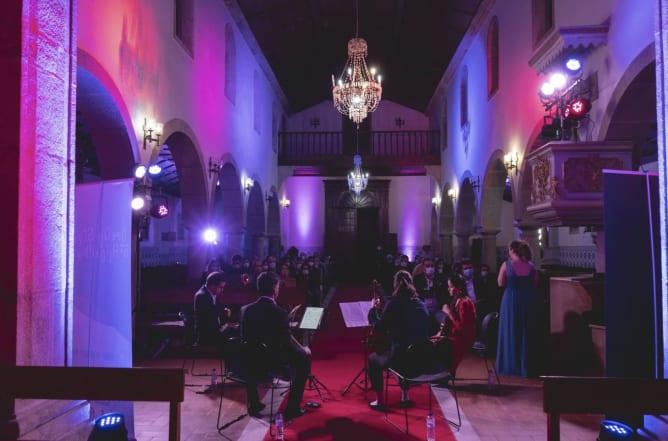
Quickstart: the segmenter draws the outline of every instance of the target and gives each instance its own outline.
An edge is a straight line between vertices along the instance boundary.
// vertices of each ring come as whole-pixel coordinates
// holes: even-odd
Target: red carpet
[[[342,397],[342,392],[350,383],[363,366],[363,348],[361,340],[365,333],[365,328],[346,329],[338,306],[338,302],[357,301],[371,299],[371,289],[360,285],[340,285],[323,319],[321,330],[316,333],[312,346],[313,356],[312,372],[331,392],[320,408],[307,410],[307,414],[287,424],[285,430],[285,440],[328,441],[332,440],[363,441],[379,439],[386,440],[424,440],[426,436],[426,416],[428,412],[428,386],[422,386],[411,389],[410,396],[415,405],[408,410],[409,422],[409,435],[406,435],[385,421],[383,412],[374,411],[368,407],[368,402],[374,398],[373,392],[364,392],[361,388],[354,386]],[[403,408],[399,408],[400,389],[391,385],[389,399],[391,420],[402,427],[404,423]],[[455,440],[447,423],[437,417],[436,430],[438,440]],[[315,390],[305,390],[304,401],[321,402]],[[433,404],[435,414],[442,415],[435,398]],[[264,440],[272,440],[271,436],[267,434]]]

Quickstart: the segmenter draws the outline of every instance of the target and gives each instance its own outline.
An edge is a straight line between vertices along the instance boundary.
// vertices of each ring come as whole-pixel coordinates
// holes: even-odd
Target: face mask
[[[463,275],[467,278],[471,278],[473,275],[473,269],[466,269],[464,270],[463,271]]]
[[[434,268],[432,267],[429,267],[425,268],[425,273],[428,275],[433,275],[434,273]]]
[[[268,270],[268,266],[267,265],[263,265],[262,268],[265,272],[266,271]]]
[[[314,266],[314,262],[310,261],[308,262],[309,266],[313,267]]]
[[[407,262],[403,261],[401,261],[400,264],[401,267],[407,267]]]
[[[245,268],[249,268],[250,264],[248,262],[244,262],[246,263],[243,263],[243,267]]]
[[[437,270],[438,273],[441,274],[444,272],[444,268],[440,267]]]
[[[302,274],[304,275],[308,275],[309,274],[309,270],[302,270]]]
[[[483,277],[487,277],[489,274],[489,272],[487,271],[481,271],[481,276]]]
[[[276,265],[274,262],[272,262],[269,264],[269,268],[274,269],[275,269]]]

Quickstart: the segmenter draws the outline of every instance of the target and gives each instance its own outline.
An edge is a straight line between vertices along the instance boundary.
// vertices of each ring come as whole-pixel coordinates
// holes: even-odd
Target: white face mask
[[[403,261],[401,261],[400,264],[401,267],[407,267],[407,262]]]
[[[308,275],[309,274],[309,270],[302,270],[302,274],[304,275]]]
[[[487,271],[481,271],[481,276],[483,277],[487,277],[489,274],[489,272]]]
[[[471,278],[473,275],[473,269],[466,269],[462,271],[463,275],[467,278]]]
[[[428,275],[433,275],[434,273],[434,268],[432,267],[429,267],[425,268],[425,273]]]

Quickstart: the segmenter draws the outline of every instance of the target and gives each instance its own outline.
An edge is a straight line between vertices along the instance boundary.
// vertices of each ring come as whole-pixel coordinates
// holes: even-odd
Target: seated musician
[[[241,308],[240,326],[241,338],[249,344],[254,345],[265,344],[271,356],[280,364],[288,364],[295,369],[295,377],[291,383],[289,396],[284,415],[284,419],[291,419],[302,415],[306,412],[300,405],[311,364],[310,349],[298,343],[290,333],[288,312],[277,305],[276,301],[278,297],[280,284],[278,276],[273,272],[264,272],[258,275],[257,284],[259,299]],[[256,367],[260,370],[267,367],[248,365],[249,373],[246,385],[247,395],[247,403],[249,414],[256,415],[266,406],[258,400],[257,383]]]
[[[383,385],[383,370],[387,368],[400,359],[410,345],[428,338],[428,326],[429,314],[424,304],[417,294],[412,282],[412,276],[408,271],[400,270],[394,274],[394,290],[392,296],[380,313],[380,302],[378,298],[374,299],[372,309],[369,313],[370,322],[375,332],[386,333],[391,341],[389,349],[381,352],[373,352],[369,357],[369,364],[368,373],[372,388],[376,393],[376,399],[368,404],[372,409],[384,410],[384,406],[382,389]]]
[[[236,332],[232,326],[222,326],[230,321],[231,313],[230,309],[222,306],[220,302],[226,283],[226,275],[221,271],[216,271],[208,274],[204,284],[196,293],[194,297],[194,329],[195,339],[194,346],[210,345],[223,346],[225,339],[236,336]]]
[[[441,311],[437,316],[441,324],[441,329],[432,339],[437,345],[438,350],[442,355],[451,374],[455,374],[456,369],[466,353],[472,346],[475,341],[476,333],[476,312],[475,305],[472,299],[468,297],[461,278],[455,275],[448,277],[447,284],[451,300],[449,304],[444,304]]]

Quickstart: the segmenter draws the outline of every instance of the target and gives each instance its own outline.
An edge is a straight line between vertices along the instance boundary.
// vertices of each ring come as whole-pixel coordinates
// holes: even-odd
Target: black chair
[[[433,415],[432,406],[432,395],[431,386],[435,384],[448,385],[452,382],[452,386],[446,386],[452,391],[455,402],[457,414],[457,423],[447,418],[442,418],[457,428],[461,427],[461,417],[456,390],[454,385],[455,377],[448,371],[446,360],[439,354],[435,345],[430,340],[426,339],[408,347],[406,353],[391,367],[387,371],[385,389],[385,420],[406,434],[409,434],[408,423],[408,413],[407,406],[404,406],[404,416],[405,424],[403,429],[389,418],[388,394],[391,376],[397,379],[401,390],[407,390],[411,387],[427,384],[430,388],[429,393],[429,413]]]
[[[490,372],[494,375],[496,384],[501,384],[495,366],[496,352],[498,333],[498,328],[499,312],[491,312],[486,314],[482,321],[481,326],[480,340],[476,341],[472,347],[473,351],[485,362],[485,377],[480,379],[476,378],[466,379],[467,380],[490,380],[489,376]],[[462,377],[460,380],[464,380]]]
[[[253,343],[244,341],[238,338],[230,339],[229,344],[225,351],[225,369],[222,384],[221,398],[218,415],[217,428],[219,432],[248,415],[247,412],[222,425],[220,421],[225,383],[229,380],[246,385],[250,380],[259,387],[268,388],[271,392],[271,398],[269,406],[269,422],[273,425],[275,417],[274,410],[276,392],[280,390],[282,396],[288,391],[294,374],[289,366],[281,361],[279,357],[262,342]],[[242,372],[235,372],[237,365]],[[273,436],[273,429],[269,429],[272,436]],[[281,382],[288,382],[287,386]]]
[[[218,372],[222,374],[224,367],[220,352],[220,346],[214,342],[201,344],[196,341],[194,322],[194,316],[179,311],[179,316],[183,322],[186,330],[185,351],[183,359],[182,368],[188,372],[191,376],[202,377],[210,377],[213,373],[204,371],[200,372],[195,372],[196,361],[199,359],[209,358],[218,359],[219,363],[219,368]],[[190,361],[190,370],[186,369],[189,359]]]

